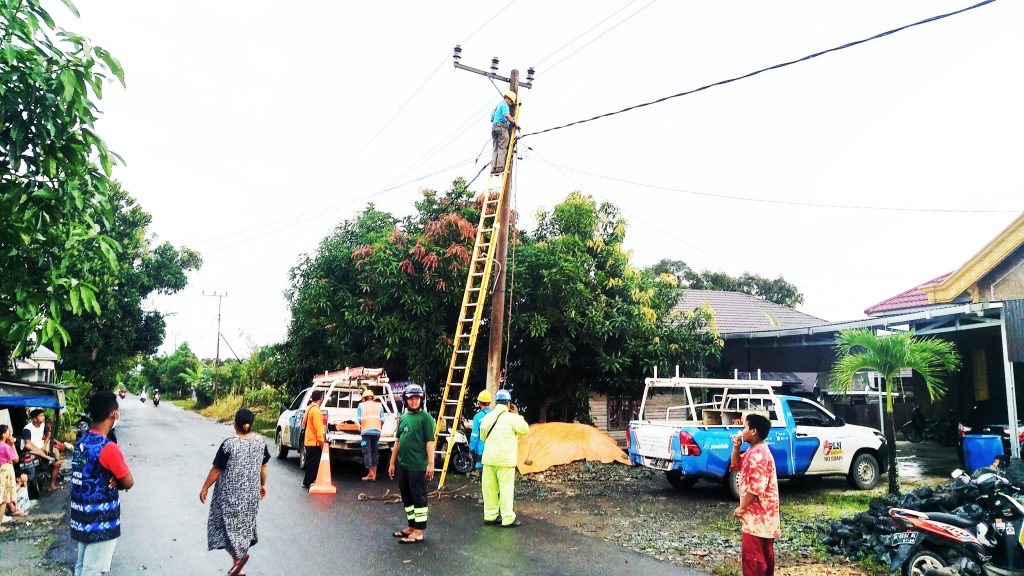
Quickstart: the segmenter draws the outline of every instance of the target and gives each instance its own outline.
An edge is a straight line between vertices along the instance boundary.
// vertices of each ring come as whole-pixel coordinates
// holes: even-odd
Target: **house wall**
[[[608,395],[592,395],[589,402],[590,416],[595,427],[609,435],[624,447],[626,440],[626,430],[608,430]],[[645,411],[649,418],[664,418],[667,407],[679,405],[680,401],[679,397],[665,396],[657,396],[648,399]]]
[[[1024,246],[1015,251],[978,282],[980,301],[999,301],[1024,298]]]

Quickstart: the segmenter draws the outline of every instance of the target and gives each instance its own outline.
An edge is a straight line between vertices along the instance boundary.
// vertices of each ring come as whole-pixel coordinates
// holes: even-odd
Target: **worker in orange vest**
[[[311,395],[309,404],[303,418],[302,426],[304,430],[305,472],[302,486],[308,490],[316,478],[325,441],[325,432],[323,416],[320,407],[324,398],[324,392],[320,390],[314,390]]]
[[[360,428],[362,453],[364,465],[367,469],[367,475],[362,477],[362,481],[375,481],[377,472],[379,451],[378,446],[382,428],[383,408],[381,403],[377,401],[372,390],[366,389],[362,394],[362,400],[356,410],[356,421]]]

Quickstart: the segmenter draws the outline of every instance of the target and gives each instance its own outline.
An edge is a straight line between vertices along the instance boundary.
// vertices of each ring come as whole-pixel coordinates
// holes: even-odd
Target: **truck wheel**
[[[697,482],[698,478],[691,476],[683,476],[681,470],[671,470],[666,472],[666,477],[671,486],[677,489],[685,489],[692,488]]]
[[[946,562],[936,553],[926,549],[922,549],[913,555],[903,567],[903,576],[925,576],[934,570],[942,568],[946,566]]]
[[[299,468],[304,471],[306,467],[306,450],[304,445],[297,449],[299,456]]]
[[[280,429],[277,429],[275,439],[275,443],[277,450],[277,459],[286,459],[289,452],[289,448],[283,443],[283,439],[282,434]]]
[[[854,487],[861,490],[869,490],[877,486],[880,480],[879,467],[878,460],[872,455],[867,453],[863,453],[855,457],[848,474],[848,481]]]
[[[734,499],[738,501],[740,500],[739,480],[739,473],[734,471],[730,471],[726,479],[727,488]]]

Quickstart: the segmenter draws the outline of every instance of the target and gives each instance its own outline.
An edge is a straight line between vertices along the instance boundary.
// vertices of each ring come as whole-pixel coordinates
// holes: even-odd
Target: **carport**
[[[54,427],[59,427],[60,417],[60,412],[65,409],[65,390],[70,387],[61,384],[32,382],[24,382],[13,380],[0,380],[0,412],[7,411],[13,431],[18,434],[27,423],[25,408],[50,408],[56,411],[54,422]],[[57,436],[56,430],[53,436]]]
[[[1017,413],[1018,397],[1015,386],[1015,378],[1024,378],[1024,300],[1009,300],[1004,302],[991,302],[944,304],[895,315],[793,328],[724,334],[723,365],[730,371],[825,372],[830,371],[836,358],[833,346],[838,332],[851,329],[870,329],[878,332],[911,330],[922,336],[933,336],[953,341],[964,359],[960,373],[947,378],[948,394],[959,416],[965,407],[976,400],[998,399],[1005,394],[1011,438],[1019,436]],[[1019,444],[1011,442],[1012,455],[1019,458]]]

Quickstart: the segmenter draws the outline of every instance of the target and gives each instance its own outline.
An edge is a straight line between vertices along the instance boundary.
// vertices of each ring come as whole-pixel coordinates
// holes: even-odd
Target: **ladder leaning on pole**
[[[443,458],[437,488],[443,487],[453,447],[453,437],[461,421],[462,409],[484,306],[487,296],[497,243],[495,234],[499,231],[500,213],[517,135],[512,129],[503,173],[489,175],[487,188],[482,198],[480,219],[478,225],[463,298],[456,326],[452,357],[440,406],[435,434],[435,455]],[[516,125],[521,106],[517,106],[515,113]]]

